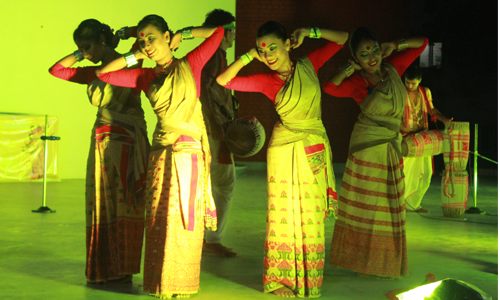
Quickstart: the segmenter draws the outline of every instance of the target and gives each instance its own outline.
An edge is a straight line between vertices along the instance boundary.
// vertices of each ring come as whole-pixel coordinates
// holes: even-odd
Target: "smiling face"
[[[102,45],[102,42],[100,43],[96,41],[92,40],[84,39],[80,39],[75,41],[78,48],[78,49],[82,51],[85,59],[87,59],[95,64],[101,62],[104,56],[105,52],[105,46]]]
[[[378,43],[378,42],[371,40],[363,40],[359,45],[356,51],[355,55],[355,59],[366,72],[372,74],[380,70],[381,65],[382,61],[382,52]]]
[[[279,72],[280,70],[288,68],[290,65],[290,61],[289,54],[287,49],[290,45],[290,40],[288,39],[284,42],[280,39],[273,35],[267,35],[257,39],[257,50],[261,59],[271,70],[275,70]]]
[[[139,44],[142,52],[146,55],[151,59],[155,61],[159,64],[165,64],[171,59],[172,55],[171,51],[169,47],[170,38],[170,34],[167,30],[164,34],[153,25],[147,25],[141,29],[138,33]]]

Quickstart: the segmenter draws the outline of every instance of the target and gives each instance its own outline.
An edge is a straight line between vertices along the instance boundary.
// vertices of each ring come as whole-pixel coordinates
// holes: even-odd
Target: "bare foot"
[[[113,284],[127,284],[132,283],[133,275],[129,274],[127,275],[125,275],[120,278],[111,280],[109,280],[106,282]]]
[[[408,209],[409,212],[413,212],[424,213],[429,213],[429,211],[421,207],[416,210],[414,210]]]
[[[87,281],[87,284],[90,285],[104,285],[108,282],[104,281]]]
[[[272,292],[275,295],[283,297],[295,297],[295,295],[293,291],[287,287],[284,286]]]
[[[173,294],[150,294],[150,296],[151,296],[162,299],[170,299],[175,295]]]
[[[376,279],[385,280],[394,280],[401,279],[401,277],[381,276],[376,275],[372,274],[358,272],[357,275],[360,277],[372,278]]]
[[[238,253],[235,252],[231,249],[224,246],[220,243],[204,243],[203,246],[203,252],[209,252],[221,257],[232,258],[238,256]]]

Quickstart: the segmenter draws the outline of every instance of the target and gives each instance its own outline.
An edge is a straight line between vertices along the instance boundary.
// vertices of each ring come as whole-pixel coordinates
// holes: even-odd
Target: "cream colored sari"
[[[271,292],[285,286],[291,289],[300,297],[320,297],[321,291],[325,254],[324,222],[328,209],[334,210],[336,205],[335,181],[331,161],[331,150],[327,135],[321,120],[321,88],[314,68],[309,59],[303,58],[297,61],[292,78],[282,87],[277,96],[275,106],[281,120],[275,125],[267,154],[268,176],[268,207],[264,265],[264,292]]]
[[[211,193],[210,176],[210,151],[200,103],[197,97],[195,81],[186,57],[173,62],[173,69],[168,73],[152,81],[147,91],[148,97],[158,118],[150,158],[147,186],[146,223],[146,243],[144,269],[144,290],[158,297],[170,296],[174,294],[192,294],[199,291],[201,253],[205,226],[216,231],[216,210]]]

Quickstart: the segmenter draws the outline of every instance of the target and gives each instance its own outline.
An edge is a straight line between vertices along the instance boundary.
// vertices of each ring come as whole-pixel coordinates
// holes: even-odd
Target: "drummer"
[[[429,88],[421,86],[422,74],[420,67],[414,64],[409,67],[402,76],[408,95],[408,99],[404,110],[403,121],[400,126],[403,137],[408,134],[420,132],[428,129],[428,121],[427,114],[431,115],[431,120],[436,122],[436,119],[444,123],[452,121],[454,118],[448,118],[441,113],[438,109],[433,106],[431,92]],[[432,155],[425,157],[404,157],[405,191],[405,196],[407,211],[412,212],[428,213],[429,211],[420,206],[422,199],[430,185],[433,170]]]
[[[235,169],[233,157],[223,140],[223,125],[233,120],[237,108],[233,103],[231,91],[219,85],[215,80],[221,71],[227,67],[226,49],[232,47],[235,37],[235,17],[229,12],[219,9],[215,9],[207,14],[203,26],[224,26],[224,36],[219,47],[203,69],[201,77],[201,91],[200,98],[204,119],[207,129],[212,158],[210,168],[212,193],[217,211],[217,231],[206,230],[203,248],[203,252],[209,252],[222,257],[230,258],[239,255],[233,250],[222,245],[222,240],[224,236],[231,202],[235,185]]]

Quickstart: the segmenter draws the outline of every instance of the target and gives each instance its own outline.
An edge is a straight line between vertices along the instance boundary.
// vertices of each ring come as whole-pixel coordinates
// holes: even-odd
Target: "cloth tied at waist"
[[[133,144],[133,165],[128,165],[126,169],[122,166],[118,168],[121,170],[126,170],[127,174],[120,174],[125,198],[136,202],[140,201],[144,195],[144,191],[146,179],[147,159],[150,150],[150,146],[147,140],[146,125],[144,118],[137,115],[129,114],[124,114],[103,108],[100,108],[97,114],[97,119],[95,124],[96,134],[111,134],[125,136],[130,139]],[[129,187],[134,187],[135,197],[127,197]],[[133,177],[127,175],[133,171]],[[122,159],[120,163],[125,163]],[[131,182],[126,182],[130,180]]]
[[[399,130],[401,121],[395,118],[386,116],[368,115],[361,113],[358,121],[355,125],[351,139],[349,150],[349,155],[362,150],[382,144],[391,143],[395,150],[399,159],[402,159],[401,144],[402,136]]]
[[[269,145],[270,147],[275,146],[291,143],[301,140],[306,139],[309,134],[313,134],[321,136],[326,138],[326,131],[320,118],[312,118],[314,119],[298,120],[297,119],[283,120],[277,122],[274,128],[272,137]]]
[[[153,138],[153,143],[163,146],[173,145],[177,141],[181,135],[189,136],[197,140],[202,140],[202,133],[196,125],[185,122],[177,119],[169,118],[164,118],[158,117],[158,121],[156,129]]]

